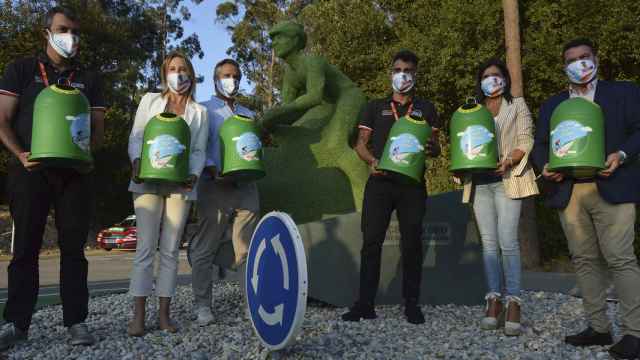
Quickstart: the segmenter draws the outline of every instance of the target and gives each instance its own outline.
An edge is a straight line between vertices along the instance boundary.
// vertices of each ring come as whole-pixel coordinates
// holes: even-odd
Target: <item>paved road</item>
[[[87,256],[89,263],[89,279],[92,296],[111,291],[127,291],[128,281],[133,262],[134,252],[130,251],[115,251],[94,254]],[[575,279],[574,274],[533,272],[523,272],[523,288],[529,290],[537,290],[567,293],[575,286]],[[40,260],[40,282],[41,286],[40,295],[57,295],[59,276],[59,259],[55,257],[48,257]],[[181,249],[179,263],[179,284],[186,284],[190,283],[191,270],[186,257],[186,251]],[[8,261],[0,261],[0,304],[6,300],[7,277],[6,273]],[[235,273],[230,273],[229,280],[235,280]]]
[[[124,280],[128,279],[132,268],[133,258],[135,253],[132,251],[123,251],[113,250],[113,251],[95,254],[87,257],[89,264],[89,282],[95,282],[119,280]],[[40,260],[40,286],[55,285],[59,283],[59,257],[47,257]],[[185,250],[181,250],[179,262],[179,274],[190,274],[191,270],[188,263]],[[8,261],[0,261],[0,289],[7,289],[7,269]]]

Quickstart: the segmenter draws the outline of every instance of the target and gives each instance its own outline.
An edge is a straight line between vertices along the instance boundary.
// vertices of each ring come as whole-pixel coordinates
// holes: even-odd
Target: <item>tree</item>
[[[512,82],[511,87],[511,92],[513,96],[524,96],[522,77],[520,32],[518,0],[503,0],[503,6],[505,29],[506,60]],[[529,269],[537,267],[541,264],[540,249],[540,245],[537,236],[537,231],[535,199],[531,198],[527,198],[522,201],[522,205],[519,226],[519,234],[518,238],[520,243],[523,267]]]
[[[105,94],[109,108],[106,115],[105,144],[95,152],[96,168],[96,188],[100,190],[96,201],[98,225],[103,226],[118,220],[131,213],[131,200],[127,188],[129,180],[129,162],[127,152],[128,135],[140,96],[149,89],[155,89],[159,83],[159,69],[162,58],[162,44],[166,43],[167,52],[178,47],[189,56],[204,56],[196,33],[186,37],[180,21],[189,19],[190,15],[184,1],[172,0],[135,1],[131,0],[106,0],[98,1],[68,0],[61,3],[77,10],[82,25],[80,60],[87,68],[102,72]],[[58,2],[47,0],[13,1],[4,0],[0,12],[0,39],[3,45],[0,49],[0,75],[8,63],[19,57],[29,56],[44,48],[45,40],[42,35],[42,19],[47,10]],[[9,154],[5,150],[0,159],[0,178],[4,181]],[[163,20],[166,25],[163,29],[160,25]],[[196,4],[203,0],[191,0]]]
[[[228,30],[232,37],[233,46],[226,52],[236,59],[241,65],[244,76],[254,85],[254,104],[259,105],[259,108],[253,108],[259,112],[263,111],[265,106],[273,106],[278,98],[277,87],[280,81],[281,69],[271,51],[268,30],[279,21],[296,18],[301,11],[313,1],[307,0],[256,0],[252,1],[246,0],[234,0],[221,3],[217,8],[216,13],[217,21],[226,25]]]
[[[352,79],[371,97],[383,96],[389,92],[389,59],[393,52],[402,48],[412,49],[420,58],[417,93],[435,102],[447,128],[447,120],[466,97],[473,94],[475,73],[479,63],[491,57],[505,58],[506,52],[502,3],[490,0],[476,0],[471,7],[468,2],[453,0],[326,0],[305,4],[296,19],[305,25],[309,36],[308,50],[324,56]],[[582,2],[573,0],[532,0],[518,1],[520,16],[523,92],[535,118],[539,106],[546,98],[566,88],[566,77],[562,71],[561,54],[562,45],[571,38],[586,36],[593,38],[599,45],[600,73],[604,79],[640,80],[640,3],[623,0],[595,0],[586,8]],[[268,73],[270,49],[266,30],[286,13],[289,2],[278,1],[276,6],[260,1],[233,1],[220,13],[231,14],[238,20],[230,28],[234,45],[230,50],[254,75],[252,81],[267,84],[261,77]],[[555,213],[542,208],[539,197],[536,201],[536,222],[544,259],[568,253],[564,237]],[[443,156],[432,162],[429,172],[430,191],[445,191],[453,188],[447,171],[448,161],[446,150]],[[263,94],[268,85],[257,85],[256,93]],[[275,94],[280,83],[276,64]],[[240,17],[243,9],[251,9]]]

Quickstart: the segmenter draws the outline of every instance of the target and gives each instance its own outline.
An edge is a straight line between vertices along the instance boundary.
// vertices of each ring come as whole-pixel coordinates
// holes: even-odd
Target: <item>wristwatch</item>
[[[620,150],[617,152],[619,156],[619,160],[620,164],[623,164],[625,161],[627,157],[627,155],[624,151]]]

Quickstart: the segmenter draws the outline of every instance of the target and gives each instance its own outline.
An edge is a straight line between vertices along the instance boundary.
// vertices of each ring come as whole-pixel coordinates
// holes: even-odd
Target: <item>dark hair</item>
[[[588,38],[583,37],[581,38],[577,38],[572,40],[568,42],[564,45],[562,55],[564,61],[564,55],[566,51],[572,48],[580,46],[586,46],[590,48],[594,56],[597,55],[597,48],[595,44],[592,40]]]
[[[395,54],[392,61],[392,64],[399,60],[412,63],[417,67],[419,62],[419,60],[416,54],[409,50],[401,50]]]
[[[61,6],[56,6],[47,11],[44,21],[45,28],[50,28],[52,24],[54,16],[57,14],[62,14],[66,17],[74,22],[78,22],[78,18],[75,12],[71,9],[67,7]]]
[[[481,86],[482,79],[483,75],[486,69],[492,66],[496,66],[502,74],[505,81],[505,85],[504,90],[502,96],[511,104],[513,97],[511,93],[511,79],[510,74],[506,65],[502,60],[496,58],[492,58],[482,63],[479,67],[476,78],[476,86],[475,90],[477,99],[479,103],[482,103],[486,97],[483,92]]]
[[[240,66],[238,62],[230,58],[227,58],[220,61],[215,65],[214,70],[214,78],[217,78],[217,73],[218,69],[224,65],[229,64],[230,64],[236,67],[238,71],[239,75],[239,79],[242,79],[242,72]]]

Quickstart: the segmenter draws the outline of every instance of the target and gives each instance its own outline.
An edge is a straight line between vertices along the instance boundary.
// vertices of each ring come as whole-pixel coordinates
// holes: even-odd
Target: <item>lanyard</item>
[[[44,83],[45,87],[49,87],[49,81],[44,64],[41,62],[39,62],[39,68],[41,77]],[[67,85],[70,86],[75,74],[75,72],[71,72],[71,73],[67,78]]]
[[[396,121],[399,119],[398,113],[394,101],[391,101],[391,107],[393,115]],[[409,106],[405,115],[408,114],[410,115],[412,113],[413,107],[413,103],[412,101],[409,105]]]

